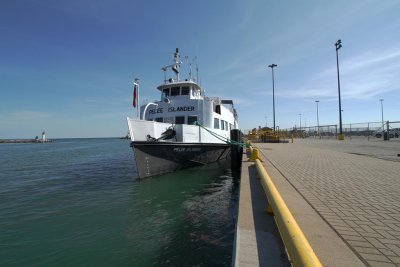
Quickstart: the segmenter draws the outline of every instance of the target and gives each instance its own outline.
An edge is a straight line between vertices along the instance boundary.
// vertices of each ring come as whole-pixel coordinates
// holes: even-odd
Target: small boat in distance
[[[177,47],[174,57],[173,64],[162,68],[164,72],[164,83],[157,87],[161,95],[160,101],[148,103],[138,108],[137,118],[127,118],[129,133],[131,141],[130,145],[133,149],[135,157],[137,173],[140,178],[163,174],[181,169],[207,164],[230,157],[232,140],[239,141],[237,136],[241,134],[238,128],[238,117],[232,100],[224,100],[218,97],[211,97],[205,96],[204,91],[197,82],[199,78],[193,79],[190,70],[188,79],[180,80],[180,69],[181,65],[179,51]],[[138,78],[134,85],[134,96],[133,105],[138,107]],[[175,79],[165,77],[170,69],[175,75]]]

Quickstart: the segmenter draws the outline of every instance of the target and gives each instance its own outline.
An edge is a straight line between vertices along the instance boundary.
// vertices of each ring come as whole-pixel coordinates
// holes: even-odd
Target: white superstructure
[[[230,138],[230,130],[234,129],[238,129],[237,116],[231,100],[223,100],[217,97],[210,97],[204,96],[204,92],[198,84],[191,78],[191,71],[188,79],[180,80],[179,75],[180,64],[178,48],[174,55],[174,64],[163,68],[164,74],[169,67],[176,75],[176,79],[165,79],[163,84],[157,87],[161,94],[160,101],[149,103],[140,107],[139,118],[127,118],[130,136],[132,141],[163,141],[160,138],[166,130],[171,129],[175,130],[175,136],[167,140],[170,142],[197,143],[226,143]]]

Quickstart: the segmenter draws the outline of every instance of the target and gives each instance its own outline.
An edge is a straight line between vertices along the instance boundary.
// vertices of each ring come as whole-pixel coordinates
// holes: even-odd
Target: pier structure
[[[264,168],[305,237],[322,266],[400,266],[400,159],[398,155],[400,150],[400,142],[372,142],[367,143],[363,140],[315,140],[300,139],[288,144],[272,143],[256,143],[251,146],[259,151],[259,164]],[[250,156],[243,158],[237,230],[236,235],[235,266],[305,266],[295,261],[287,242],[280,238],[285,230],[277,227],[271,220],[278,222],[280,215],[272,207],[272,214],[267,212],[267,208],[271,205],[262,187],[263,180]],[[297,239],[298,233],[291,236]],[[318,264],[306,265],[309,266],[318,266]]]

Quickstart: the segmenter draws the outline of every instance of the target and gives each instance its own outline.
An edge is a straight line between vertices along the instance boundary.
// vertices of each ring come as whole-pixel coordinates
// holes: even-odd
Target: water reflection
[[[135,259],[135,264],[142,266],[150,265],[157,266],[163,265],[170,266],[185,265],[208,266],[217,265],[221,266],[231,265],[234,234],[237,211],[238,178],[240,174],[231,171],[227,162],[219,163],[138,181],[137,191],[132,200],[132,207],[131,225],[127,234],[128,238],[135,243],[134,249]]]

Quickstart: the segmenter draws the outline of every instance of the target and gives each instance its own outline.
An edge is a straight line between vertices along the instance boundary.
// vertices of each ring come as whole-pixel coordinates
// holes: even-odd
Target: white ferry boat
[[[175,50],[173,64],[162,68],[164,72],[164,83],[157,87],[161,95],[160,101],[144,104],[138,111],[137,118],[127,118],[129,133],[136,163],[136,167],[139,178],[163,174],[181,169],[208,164],[229,157],[231,153],[232,139],[238,141],[240,134],[238,127],[238,117],[232,100],[226,100],[216,97],[208,97],[197,82],[198,78],[193,79],[190,70],[188,79],[180,80],[180,58],[178,49]],[[168,69],[175,73],[175,78],[166,79]],[[135,82],[134,107],[136,102],[138,84]]]

